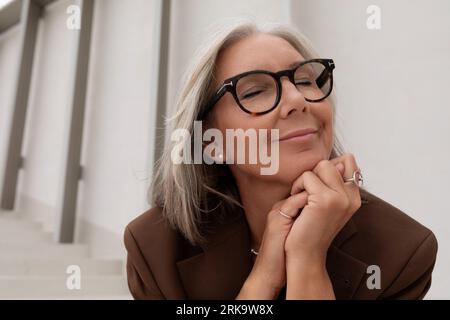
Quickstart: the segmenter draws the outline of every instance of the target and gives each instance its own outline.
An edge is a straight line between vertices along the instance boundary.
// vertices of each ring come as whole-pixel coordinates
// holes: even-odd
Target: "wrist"
[[[326,267],[326,256],[325,258],[321,255],[306,255],[302,256],[298,255],[293,257],[288,258],[286,267],[287,269],[287,284],[286,299],[335,299],[332,285]]]
[[[313,279],[317,277],[322,277],[327,275],[326,263],[321,259],[315,259],[307,260],[294,258],[287,261],[286,266],[287,278],[291,278],[293,275],[301,277],[307,279]]]
[[[325,267],[326,263],[327,252],[326,250],[312,249],[300,249],[296,250],[286,250],[286,261],[287,267],[289,264],[299,266],[309,266],[313,268],[320,268]]]
[[[247,299],[262,300],[272,300],[277,298],[281,288],[268,279],[263,274],[256,272],[252,271],[246,280],[241,290],[243,297],[244,295]]]

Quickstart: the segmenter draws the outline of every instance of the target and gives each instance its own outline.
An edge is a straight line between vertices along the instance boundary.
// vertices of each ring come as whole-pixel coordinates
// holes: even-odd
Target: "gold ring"
[[[292,220],[293,218],[285,213],[279,209],[278,208],[278,213],[284,217],[289,219]]]

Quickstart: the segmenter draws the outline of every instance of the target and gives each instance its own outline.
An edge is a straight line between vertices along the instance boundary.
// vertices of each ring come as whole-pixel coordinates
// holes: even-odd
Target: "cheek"
[[[229,129],[240,128],[241,124],[245,123],[243,120],[244,116],[242,115],[238,105],[235,102],[231,94],[226,94],[216,105],[213,110],[213,117],[215,121],[217,128],[221,130],[225,133],[225,129]]]
[[[325,147],[330,151],[332,147],[333,141],[333,118],[332,105],[327,102],[315,109],[314,116],[319,120],[322,131],[321,134],[321,139]]]
[[[240,109],[240,108],[235,102],[231,95],[227,97],[229,99],[224,99],[223,103],[216,105],[214,115],[216,125],[223,133],[225,136],[225,129],[242,129],[245,131],[248,129],[267,129],[273,127],[273,120],[269,117],[264,117],[252,116]]]
[[[221,105],[217,105],[218,109],[214,114],[216,127],[218,129],[223,133],[223,153],[227,160],[235,163],[230,165],[236,170],[252,175],[259,176],[260,174],[260,159],[258,156],[260,153],[260,143],[259,129],[267,129],[267,134],[274,124],[274,118],[268,117],[255,117],[250,115],[239,109],[238,105],[232,104],[225,104]],[[234,140],[232,153],[227,143],[226,129],[241,129],[243,130],[238,132],[249,132],[248,130],[255,132],[254,136],[256,140],[251,139],[255,144],[250,145],[250,139],[245,139],[243,145]],[[245,163],[238,162],[238,155],[243,156],[245,160]],[[266,145],[269,138],[268,136],[265,141]],[[256,159],[256,164],[251,159]],[[239,140],[243,141],[240,137]]]

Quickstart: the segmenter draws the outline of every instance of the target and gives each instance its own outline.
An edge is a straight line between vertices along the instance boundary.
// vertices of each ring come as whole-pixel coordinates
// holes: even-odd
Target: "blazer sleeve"
[[[395,299],[406,300],[423,299],[431,285],[432,273],[435,263],[438,246],[436,238],[431,231],[424,240],[418,247],[405,266],[399,274],[394,280],[385,292],[381,295],[380,299]]]
[[[158,286],[148,264],[143,255],[129,227],[127,226],[124,233],[124,242],[127,253],[127,259],[126,266],[128,287],[134,299],[151,300],[160,300],[165,298]]]

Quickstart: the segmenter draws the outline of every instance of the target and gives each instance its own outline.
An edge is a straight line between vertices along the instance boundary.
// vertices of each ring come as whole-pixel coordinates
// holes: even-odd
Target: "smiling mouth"
[[[309,128],[305,129],[297,130],[282,136],[279,140],[280,142],[295,141],[307,141],[313,138],[318,132],[318,130],[314,128]]]
[[[313,132],[315,133],[310,133],[302,135],[296,136],[282,140],[279,141],[281,142],[304,142],[308,141],[312,139],[316,136],[317,132]]]

